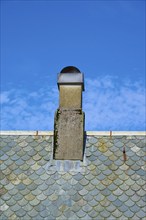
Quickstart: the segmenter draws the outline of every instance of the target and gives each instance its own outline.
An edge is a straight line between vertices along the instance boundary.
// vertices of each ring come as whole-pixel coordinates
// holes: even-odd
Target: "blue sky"
[[[53,130],[54,111],[58,108],[59,95],[56,84],[57,78],[57,74],[64,66],[73,65],[77,67],[84,73],[85,79],[85,89],[83,103],[83,109],[86,115],[86,130],[145,130],[145,1],[140,0],[134,1],[66,1],[2,1],[1,2],[1,130]]]

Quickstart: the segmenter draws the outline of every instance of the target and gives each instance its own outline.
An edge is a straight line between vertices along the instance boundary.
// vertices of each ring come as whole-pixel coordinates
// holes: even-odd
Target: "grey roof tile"
[[[137,191],[141,189],[141,186],[136,183],[134,183],[131,187],[132,190]]]
[[[95,196],[99,193],[99,190],[95,188],[94,189],[90,191],[90,195]],[[88,189],[87,191],[89,192]]]
[[[122,185],[124,182],[123,180],[117,178],[117,179],[114,180],[114,184],[116,184],[118,186]],[[126,180],[125,182],[127,183]]]
[[[90,183],[91,184],[94,186],[92,187],[91,185],[91,191],[92,190],[94,187],[95,189],[95,185],[96,186],[101,182],[97,179],[95,178],[91,180]],[[90,185],[89,186],[90,188]],[[87,185],[87,187],[88,187],[88,186]],[[90,189],[89,188],[89,190],[90,190]]]
[[[91,155],[92,156],[88,157],[88,160],[91,161],[95,161],[97,158],[97,156]]]
[[[16,203],[15,205],[11,206],[11,210],[15,212],[21,209],[21,206]]]
[[[89,191],[84,188],[78,192],[79,194],[83,196],[87,194],[88,192]]]
[[[33,171],[34,172],[30,174],[29,177],[29,178],[34,181],[38,178],[38,174],[37,176],[36,173]]]
[[[21,210],[20,208],[17,212],[16,210],[16,215],[19,217],[21,217],[25,216],[26,212],[26,211],[21,208]]]
[[[14,219],[30,220],[43,219],[50,220],[54,219],[59,220],[70,219],[74,220],[79,218],[90,220],[94,219],[99,220],[107,218],[110,219],[126,219],[131,218],[136,220],[144,218],[145,204],[145,171],[144,164],[146,160],[143,155],[145,143],[143,139],[138,139],[137,136],[125,137],[118,136],[106,137],[97,136],[90,138],[87,137],[86,150],[85,149],[86,156],[83,162],[77,164],[82,168],[77,172],[76,162],[69,163],[61,161],[59,167],[57,161],[51,159],[52,149],[52,137],[46,136],[8,136],[1,139],[3,143],[1,154],[3,158],[1,166],[2,175],[0,176],[2,188],[0,192],[2,199],[2,208],[5,214],[4,217]],[[123,161],[123,145],[126,149],[127,160]],[[74,172],[72,169],[76,169]]]
[[[100,204],[104,207],[106,207],[110,205],[110,201],[106,199],[106,196],[101,202],[100,200]]]
[[[31,192],[24,197],[27,201],[32,201],[35,197]]]
[[[108,205],[106,208],[106,210],[112,213],[115,209],[116,209],[118,208],[114,206],[112,202],[109,207]]]
[[[7,149],[9,149],[8,146],[5,141],[5,142],[3,140],[0,142],[1,143],[1,148],[3,149],[5,147],[5,150],[8,151]],[[5,146],[6,146],[6,147]]]
[[[135,190],[134,192],[130,187],[128,190],[125,190],[126,195],[129,197],[133,196],[135,194]]]
[[[121,217],[123,213],[117,209],[116,210],[112,212],[112,215],[117,218],[120,218]]]
[[[47,198],[47,196],[42,193],[38,195],[37,196],[38,201],[39,200],[43,200]]]
[[[106,186],[100,183],[97,185],[96,184],[96,188],[99,190],[103,190],[107,187]]]
[[[72,185],[68,182],[66,182],[62,187],[63,190],[67,191],[71,189],[72,187]]]
[[[125,205],[129,206],[127,207],[131,207],[136,203],[134,202],[130,199],[128,199],[125,203]]]
[[[136,202],[140,200],[142,198],[136,194],[134,194],[131,198],[133,202]]]
[[[30,155],[29,157],[29,155],[25,153],[21,158],[22,160],[27,162],[31,157]]]
[[[142,170],[144,169],[138,169],[140,170],[136,171],[136,175],[137,174],[141,176],[144,176],[145,178],[146,171]]]
[[[23,198],[17,202],[19,203],[18,204],[22,207],[24,207],[27,203],[28,205],[28,200],[27,200],[24,198]],[[26,211],[27,211],[27,210],[26,209]]]
[[[25,164],[24,160],[23,160],[19,157],[17,157],[16,162],[15,160],[16,165],[20,166],[24,164]]]
[[[91,182],[83,188],[87,189],[89,191],[93,191],[91,190],[95,189],[95,184],[94,186]]]
[[[76,173],[78,174],[74,175],[74,179],[78,181],[82,179],[83,177],[84,176],[80,173]]]
[[[30,189],[33,190],[38,189],[42,191],[46,190],[48,187],[48,186],[44,181],[42,184],[38,185],[34,183],[33,183],[27,187]]]
[[[89,213],[93,208],[88,204],[87,204],[83,206],[82,209],[84,212]]]
[[[8,159],[8,158],[7,154],[3,154],[5,155],[1,156],[1,160],[4,161]]]
[[[106,178],[104,174],[102,173],[101,172],[98,176],[98,180],[96,181],[101,181],[102,183],[106,185]],[[105,180],[105,181],[104,182],[104,180]]]
[[[92,195],[88,194],[87,194],[83,196],[83,199],[88,202],[92,200],[94,197]]]
[[[95,178],[94,174],[93,176],[92,173],[88,173],[90,174],[85,175],[85,177],[87,180],[91,180]]]
[[[7,190],[3,187],[1,187],[0,190],[0,196],[4,195],[9,191]],[[10,194],[10,193],[9,192],[9,194]]]
[[[98,212],[99,213],[105,210],[105,207],[98,202],[94,208],[94,210]]]
[[[31,193],[36,196],[42,193],[42,190],[37,187],[35,188],[37,189],[32,190]],[[30,193],[30,190],[29,191]]]
[[[124,190],[124,191],[129,189],[129,185],[125,184],[125,182],[121,185],[119,185],[119,188],[123,190]]]
[[[0,181],[1,185],[5,186],[6,185],[10,182],[9,181],[6,177],[3,177],[5,178]]]
[[[79,218],[83,218],[86,214],[86,212],[80,209],[80,210],[76,212],[76,213]]]
[[[104,161],[104,165],[108,166],[112,164],[113,162],[113,161],[109,159],[106,161]]]
[[[120,200],[120,201],[124,202],[128,200],[129,198],[125,193],[121,193],[123,194],[118,197]]]
[[[35,206],[39,204],[40,202],[41,201],[36,198],[32,199],[34,200],[30,200],[29,204],[30,202],[30,205]]]
[[[117,188],[114,192],[113,190],[113,194],[119,197],[119,196],[123,194],[123,190],[122,190],[119,188]]]
[[[75,194],[71,197],[74,202],[80,201],[79,200],[83,197],[77,193]]]
[[[24,204],[23,209],[27,212],[28,212],[32,210],[32,205],[31,207],[29,203],[25,205]],[[27,214],[24,216],[28,219],[30,219],[30,216],[27,216]],[[25,219],[24,218],[24,220],[25,220]]]
[[[35,217],[39,214],[38,213],[33,207],[28,213],[29,216],[31,217]]]
[[[32,150],[32,148],[29,144],[28,146],[26,146],[23,150],[27,153]],[[29,156],[31,156],[30,154]]]
[[[31,158],[25,162],[30,166],[36,163],[37,162],[33,160],[31,156],[28,156]]]
[[[48,207],[50,207],[50,204],[53,202],[48,199],[50,198],[48,198],[44,200],[40,203],[47,208]]]
[[[13,213],[13,211],[9,208],[5,210],[4,211],[5,218],[6,216],[8,220],[9,218]],[[3,219],[3,216],[1,216],[1,219]],[[1,207],[2,207],[2,206],[1,205]]]
[[[1,198],[2,200],[6,201],[10,200],[11,196],[6,190],[6,194],[2,195]]]
[[[16,200],[12,197],[10,199],[6,201],[6,203],[8,206],[12,206],[16,204]]]
[[[81,185],[86,186],[89,182],[90,181],[84,178],[79,181],[79,182]]]
[[[60,216],[61,216],[62,213],[57,209],[53,212],[52,211],[52,215],[56,218]]]
[[[95,207],[96,206],[98,202],[94,199],[88,202],[90,203],[87,203],[93,207]]]
[[[46,209],[46,207],[40,203],[38,205],[34,206],[34,209],[39,213],[44,210]]]
[[[74,214],[73,210],[72,212],[71,209],[66,210],[63,214],[64,214],[64,215],[67,219]]]
[[[129,218],[132,218],[134,214],[132,211],[131,212],[129,208],[128,210],[124,212],[124,215]]]
[[[6,217],[3,213],[1,216],[1,219],[3,220],[7,220],[8,219],[7,216]]]
[[[140,160],[136,161],[136,164],[140,166],[140,167],[145,165],[145,161],[140,158]]]
[[[53,194],[54,190],[53,190],[49,188],[45,189],[47,190],[44,190],[45,195],[49,196]],[[36,196],[37,190],[36,192],[34,190],[32,193],[34,194],[34,192],[35,192],[35,193]],[[42,191],[40,190],[39,190],[38,194]]]
[[[21,194],[24,196],[30,193],[30,190],[27,188],[23,189],[25,190],[21,190]],[[18,189],[17,190],[18,192]]]
[[[18,193],[12,197],[14,200],[18,201],[22,199],[23,198],[25,197],[20,193]]]
[[[111,213],[109,211],[105,210],[101,212],[100,213],[100,214],[102,217],[107,219],[110,215]],[[96,216],[98,216],[98,213],[96,213]]]
[[[73,201],[72,203],[71,197],[65,196],[64,195],[64,199],[62,197],[62,200],[64,200],[64,203],[66,205],[69,207],[72,207]],[[55,204],[56,206],[56,203]],[[59,205],[60,205],[60,204],[59,203]]]
[[[112,202],[116,201],[117,198],[118,197],[112,194],[111,194],[107,197],[108,199],[108,200]]]
[[[41,149],[43,150],[39,151],[39,154],[42,158],[42,156],[46,156],[48,153],[45,149]]]
[[[89,139],[89,143],[93,144],[97,143],[97,138],[94,137],[90,137]]]
[[[43,173],[45,174],[42,174],[40,178],[42,179],[40,180],[45,180],[49,179],[49,175],[47,173]]]
[[[107,196],[111,194],[111,191],[107,188],[106,188],[101,191],[102,195]]]
[[[52,201],[56,201],[58,199],[58,195],[54,193],[53,194],[49,196],[49,200]]]
[[[8,190],[10,190],[14,188],[14,185],[9,182],[6,186],[5,184],[5,189]]]
[[[136,214],[137,217],[141,218],[145,218],[146,216],[146,214],[141,208]]]
[[[145,191],[142,187],[140,190],[135,193],[140,196],[140,197],[144,195],[145,195]]]
[[[78,202],[75,202],[72,207],[72,211],[76,212],[74,213],[78,212],[81,208],[77,203]],[[68,208],[66,205],[64,208]]]
[[[105,199],[105,196],[104,195],[100,193],[101,194],[94,195],[94,199],[99,202]],[[92,197],[91,198],[92,200]]]
[[[117,198],[114,202],[113,200],[113,204],[117,207],[120,207],[121,206],[123,202],[118,199]]]
[[[77,192],[83,189],[83,186],[78,183],[74,185],[73,186],[73,190],[74,188]],[[85,187],[86,189],[86,186]]]
[[[44,180],[43,180],[39,178],[35,180],[35,184],[38,185],[40,185],[44,183]],[[31,181],[32,181],[32,180],[31,179]]]
[[[140,209],[140,207],[135,204],[131,207],[130,206],[130,210],[135,213],[137,213]]]

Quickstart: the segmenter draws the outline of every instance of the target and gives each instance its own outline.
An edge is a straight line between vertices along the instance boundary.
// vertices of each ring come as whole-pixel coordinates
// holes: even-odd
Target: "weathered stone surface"
[[[80,110],[62,110],[58,110],[57,115],[56,113],[55,125],[54,144],[54,159],[63,160],[82,160],[83,158],[84,135],[84,113]]]
[[[81,85],[61,85],[60,88],[60,108],[70,109],[72,108],[77,109],[81,109],[82,107],[82,89]]]

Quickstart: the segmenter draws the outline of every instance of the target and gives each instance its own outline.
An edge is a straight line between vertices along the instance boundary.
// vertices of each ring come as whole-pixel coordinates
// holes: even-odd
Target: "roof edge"
[[[124,136],[122,135],[129,136],[134,135],[139,136],[137,135],[141,136],[146,135],[146,131],[86,131],[86,135],[91,136],[101,136],[99,135],[104,136]],[[0,131],[0,135],[45,135],[52,136],[54,135],[54,131],[23,131],[17,130],[19,131],[14,130],[16,131]]]

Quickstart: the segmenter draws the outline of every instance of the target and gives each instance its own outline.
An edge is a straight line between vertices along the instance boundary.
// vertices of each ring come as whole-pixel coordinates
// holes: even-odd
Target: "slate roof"
[[[80,219],[85,220],[120,219],[124,220],[129,219],[136,220],[141,219],[145,219],[146,203],[145,184],[146,177],[145,173],[146,149],[146,138],[144,135],[132,136],[92,136],[87,134],[84,161],[56,161],[52,159],[53,147],[53,137],[50,135],[1,135],[1,149],[0,153],[1,157],[1,172],[0,177],[1,187],[0,191],[1,197],[1,220],[9,219],[10,220],[28,220],[30,219],[39,220],[43,219],[48,220],[76,220]],[[125,147],[125,155],[123,152]]]

